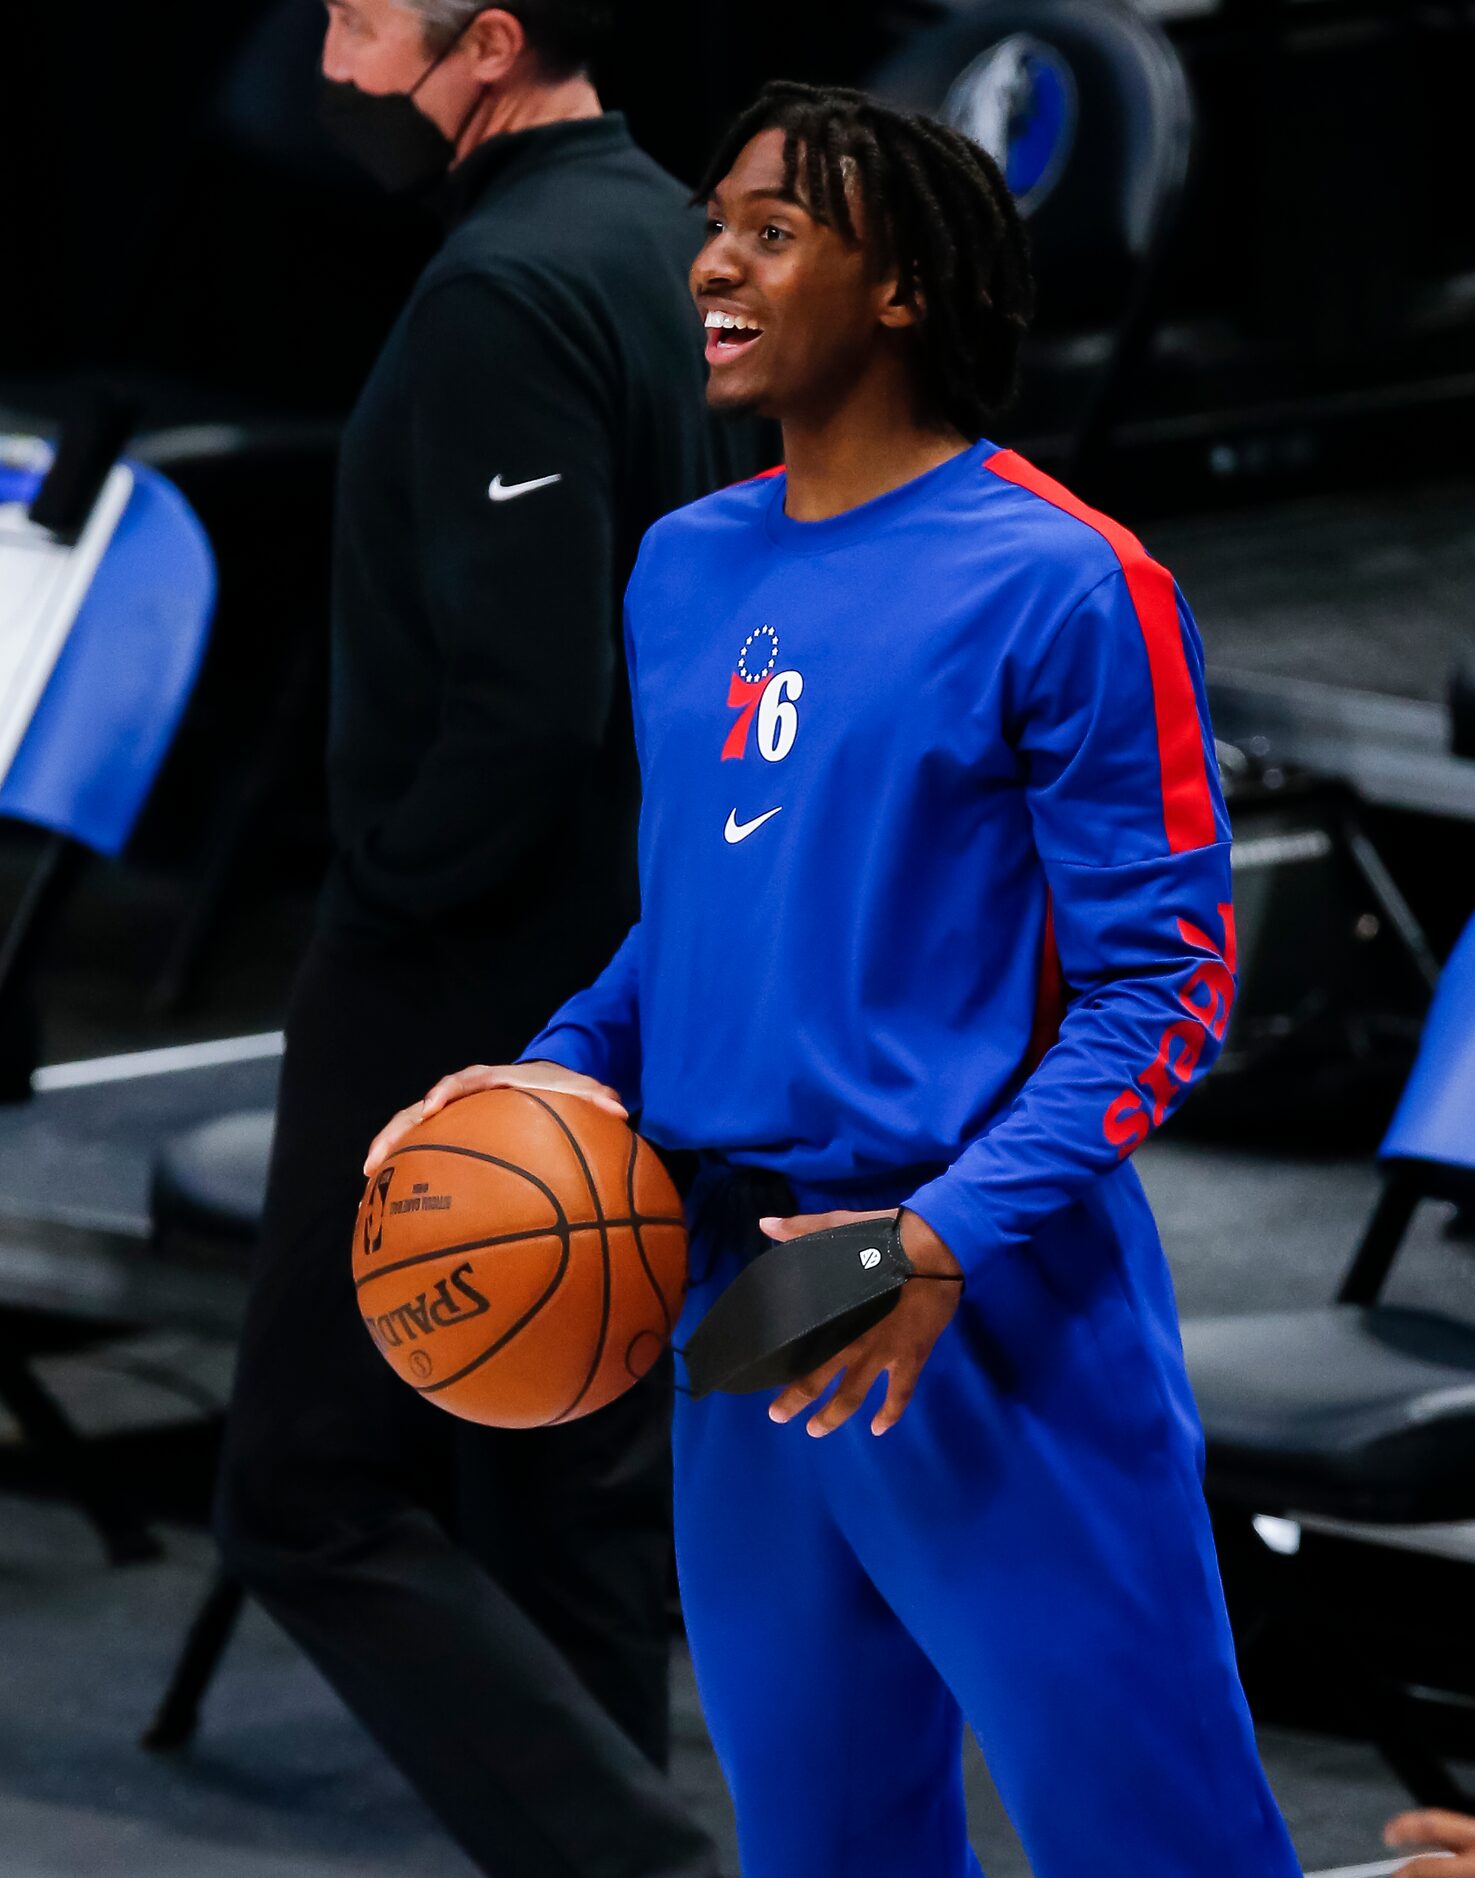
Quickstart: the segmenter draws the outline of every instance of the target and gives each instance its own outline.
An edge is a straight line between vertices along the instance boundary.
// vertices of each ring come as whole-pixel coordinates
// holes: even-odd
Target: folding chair
[[[1182,1339],[1208,1445],[1205,1488],[1217,1520],[1254,1555],[1248,1526],[1255,1515],[1309,1516],[1390,1527],[1475,1519],[1475,1326],[1442,1313],[1385,1304],[1380,1294],[1420,1203],[1435,1198],[1467,1208],[1475,1199],[1475,923],[1472,918],[1444,969],[1411,1076],[1379,1152],[1384,1178],[1380,1197],[1334,1303],[1315,1309],[1248,1314],[1185,1322]],[[1352,1676],[1345,1648],[1326,1653],[1326,1672],[1364,1715],[1386,1761],[1421,1803],[1469,1808],[1471,1803],[1427,1741],[1414,1700],[1390,1675]],[[1269,1571],[1256,1571],[1247,1589],[1271,1609],[1276,1595]]]
[[[130,837],[187,704],[203,655],[215,604],[215,569],[210,545],[190,507],[163,476],[137,463],[115,468],[104,425],[86,425],[64,440],[48,476],[42,446],[10,450],[0,472],[0,541],[8,549],[12,601],[28,577],[26,557],[66,578],[59,556],[86,539],[86,525],[111,490],[122,509],[0,784],[0,816],[44,831],[17,910],[0,942],[0,1099],[28,1099],[36,1047],[31,990],[32,973],[87,854],[118,857]],[[154,1556],[158,1545],[106,1478],[62,1408],[33,1372],[22,1349],[0,1319],[0,1396],[29,1442],[93,1524],[114,1563]],[[24,625],[17,605],[9,627]]]

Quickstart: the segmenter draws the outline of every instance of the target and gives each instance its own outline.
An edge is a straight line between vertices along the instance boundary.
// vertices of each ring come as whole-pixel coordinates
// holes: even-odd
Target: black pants
[[[677,1807],[662,1772],[669,1743],[665,1603],[670,1541],[669,1378],[663,1369],[600,1414],[550,1430],[498,1431],[463,1423],[417,1397],[387,1367],[358,1319],[351,1282],[350,1245],[366,1144],[390,1114],[465,1060],[504,1060],[537,1025],[500,1037],[467,1023],[464,1004],[423,959],[315,944],[293,992],[260,1264],[242,1345],[227,1431],[217,1522],[226,1563],[298,1642],[479,1865],[499,1878],[704,1878],[716,1870],[710,1845]]]

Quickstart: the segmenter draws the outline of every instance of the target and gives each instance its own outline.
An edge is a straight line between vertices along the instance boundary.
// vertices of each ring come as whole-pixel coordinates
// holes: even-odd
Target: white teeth
[[[704,325],[708,330],[737,330],[761,332],[761,327],[744,316],[713,310],[706,315]]]

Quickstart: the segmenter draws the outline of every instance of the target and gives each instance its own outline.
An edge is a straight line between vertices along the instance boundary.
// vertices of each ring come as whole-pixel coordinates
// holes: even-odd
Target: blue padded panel
[[[1444,968],[1425,1027],[1416,1063],[1379,1152],[1382,1160],[1409,1159],[1475,1170],[1475,919],[1471,918]]]
[[[207,536],[189,505],[168,480],[145,466],[129,463],[136,481],[132,497],[83,604],[33,719],[0,790],[0,814],[56,830],[103,854],[114,855],[124,847],[165,757],[191,693],[207,642],[217,592],[214,562]],[[11,500],[29,498],[12,475],[4,494]]]

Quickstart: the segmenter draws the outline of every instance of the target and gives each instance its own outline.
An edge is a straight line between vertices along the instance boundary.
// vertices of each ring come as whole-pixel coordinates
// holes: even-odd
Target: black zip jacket
[[[535,1028],[539,1003],[596,973],[635,915],[634,850],[637,790],[621,649],[620,598],[643,531],[662,514],[758,467],[755,428],[719,424],[705,412],[701,330],[685,282],[702,230],[681,186],[635,147],[618,113],[495,137],[456,168],[446,189],[451,229],[392,332],[345,431],[340,463],[335,548],[329,790],[335,854],[321,915],[330,936],[415,942],[469,980],[518,979]]]

